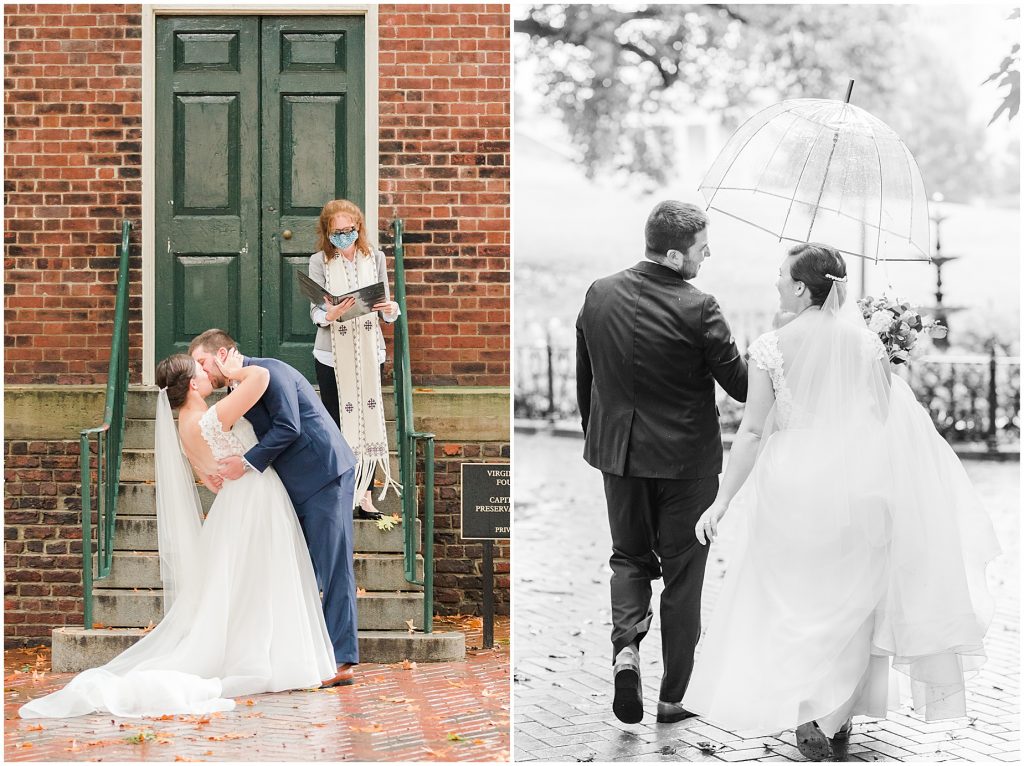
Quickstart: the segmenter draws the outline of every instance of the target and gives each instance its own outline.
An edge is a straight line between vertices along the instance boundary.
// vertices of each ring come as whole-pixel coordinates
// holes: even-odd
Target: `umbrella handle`
[[[851,96],[853,87],[855,81],[851,78],[849,81],[845,98],[845,103],[850,103]]]

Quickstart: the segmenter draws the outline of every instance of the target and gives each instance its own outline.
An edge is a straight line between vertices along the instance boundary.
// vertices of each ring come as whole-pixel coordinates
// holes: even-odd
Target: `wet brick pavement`
[[[22,720],[16,716],[20,703],[63,686],[72,676],[34,673],[35,653],[10,651],[5,655],[5,761],[14,761],[390,761],[507,761],[509,756],[509,618],[499,618],[495,631],[497,647],[488,651],[472,647],[481,647],[479,619],[457,626],[467,631],[467,659],[461,662],[425,663],[416,666],[364,664],[358,667],[355,685],[320,691],[300,691],[259,695],[239,700],[235,711],[207,716],[169,716],[159,719],[118,719],[104,714],[57,720]],[[48,658],[44,652],[41,666],[44,671]],[[449,622],[437,629],[453,629]]]
[[[642,643],[641,660],[646,716],[640,725],[622,724],[611,713],[609,577],[610,541],[600,474],[582,462],[582,440],[516,433],[515,441],[514,488],[515,493],[514,712],[514,761],[800,761],[792,731],[773,736],[744,739],[697,719],[662,726],[653,722],[661,669],[659,622]],[[997,599],[997,614],[985,642],[990,661],[968,684],[969,718],[926,724],[905,707],[883,721],[857,720],[851,742],[851,760],[1019,762],[1019,463],[970,462],[965,465],[993,518],[1004,552],[989,568],[989,580]],[[719,592],[734,539],[727,519],[710,557],[703,599],[705,624]],[[655,605],[661,589],[655,582]]]

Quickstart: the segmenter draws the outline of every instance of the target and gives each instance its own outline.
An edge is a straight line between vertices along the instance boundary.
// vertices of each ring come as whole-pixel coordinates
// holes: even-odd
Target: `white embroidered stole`
[[[401,487],[391,476],[383,401],[381,389],[377,342],[380,319],[375,311],[347,321],[331,323],[330,334],[335,364],[335,373],[339,396],[339,409],[341,432],[356,456],[356,484],[353,507],[358,507],[366,490],[371,488],[375,467],[380,466],[384,478],[383,487],[378,499],[383,499],[390,486],[399,494]],[[378,282],[374,257],[356,253],[354,266],[355,284],[350,277],[352,265],[347,266],[345,257],[339,254],[327,262],[325,270],[326,289],[333,294],[341,294]]]

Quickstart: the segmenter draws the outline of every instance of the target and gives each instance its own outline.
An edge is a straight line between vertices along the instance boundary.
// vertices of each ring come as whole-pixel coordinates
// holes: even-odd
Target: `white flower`
[[[869,329],[875,333],[879,333],[888,330],[892,322],[892,316],[890,312],[883,310],[875,313],[871,318],[868,324]]]

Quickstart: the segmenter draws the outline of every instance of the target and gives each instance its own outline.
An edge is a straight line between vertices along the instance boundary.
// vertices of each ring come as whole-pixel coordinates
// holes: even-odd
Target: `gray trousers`
[[[659,699],[676,703],[682,699],[692,671],[694,652],[701,631],[700,614],[701,597],[708,547],[699,544],[694,533],[694,525],[716,496],[719,483],[718,476],[695,479],[661,479],[617,476],[605,473],[604,482],[613,549],[610,564],[612,570],[611,589],[613,658],[624,646],[641,643],[653,620],[651,581],[663,576],[664,586],[660,606],[664,674]]]

